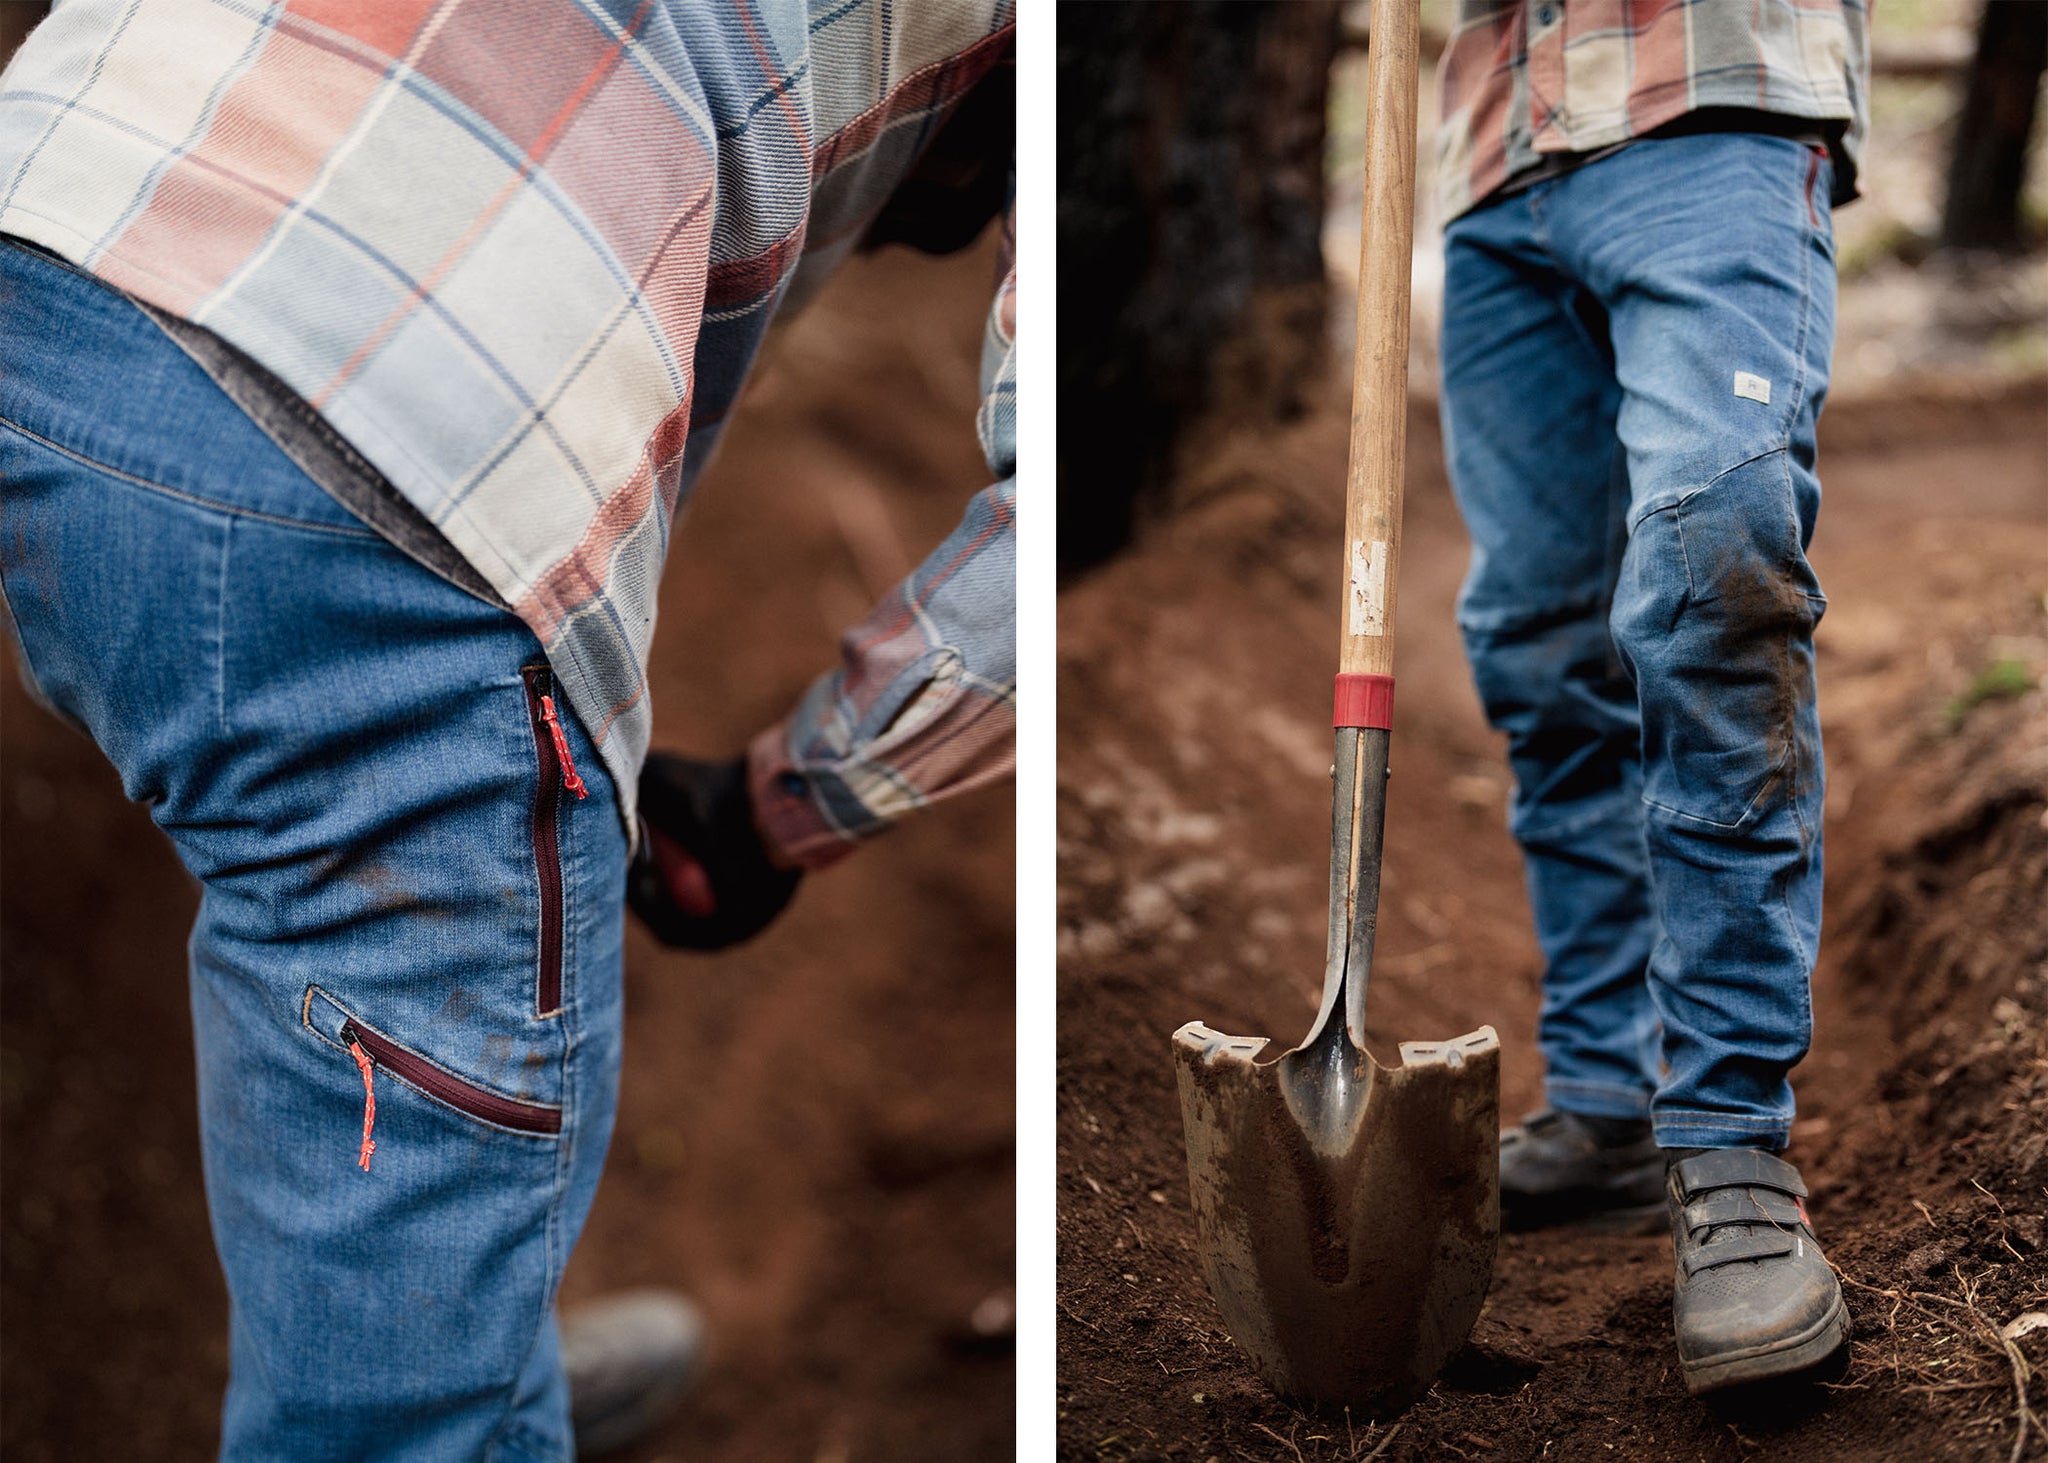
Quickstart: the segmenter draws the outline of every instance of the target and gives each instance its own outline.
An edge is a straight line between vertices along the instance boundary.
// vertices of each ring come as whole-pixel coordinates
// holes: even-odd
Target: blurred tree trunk
[[[2023,246],[2020,201],[2028,139],[2034,120],[2041,77],[2048,64],[2048,5],[2039,0],[1986,0],[1980,21],[1976,51],[1966,79],[1964,105],[1957,124],[1950,166],[1941,241],[1944,248],[2018,249]]]
[[[1059,446],[1059,558],[1063,572],[1097,563],[1127,543],[1137,523],[1156,507],[1177,458],[1198,425],[1211,420],[1276,420],[1298,413],[1325,354],[1326,289],[1320,243],[1324,196],[1325,98],[1340,31],[1337,0],[1275,5],[1206,0],[1060,6],[1058,50]]]

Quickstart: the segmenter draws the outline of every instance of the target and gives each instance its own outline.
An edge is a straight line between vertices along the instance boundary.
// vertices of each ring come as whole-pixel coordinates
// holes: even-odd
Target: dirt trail
[[[788,917],[755,945],[714,960],[671,955],[630,934],[625,1091],[610,1166],[564,1288],[568,1299],[631,1283],[680,1284],[706,1304],[715,1332],[716,1366],[686,1414],[634,1460],[945,1460],[1008,1456],[1014,1426],[1012,1357],[968,1327],[974,1308],[1012,1283],[1013,825],[1008,787],[930,814],[808,884]],[[7,662],[0,691],[0,963],[5,972],[0,1062],[1,1452],[10,1460],[211,1458],[226,1367],[226,1305],[200,1191],[183,947],[195,897],[168,849],[92,747],[28,705]],[[657,744],[704,755],[734,752],[836,657],[836,635],[949,529],[987,474],[973,432],[980,330],[994,276],[991,248],[937,262],[894,251],[856,262],[772,350],[691,510],[665,578],[653,676]]]
[[[2048,696],[1985,702],[1950,727],[1949,703],[1996,657],[2048,666],[2047,393],[2033,389],[1930,413],[1875,404],[1841,413],[1822,432],[1826,505],[1813,558],[1833,602],[1820,631],[1823,720],[1830,756],[1827,935],[1816,990],[1818,1041],[1800,1073],[1795,1156],[1808,1166],[1822,1238],[1854,1286],[1855,1363],[1839,1388],[1711,1409],[1686,1398],[1670,1347],[1668,1239],[1508,1236],[1474,1342],[1400,1426],[1302,1418],[1266,1395],[1222,1329],[1198,1272],[1167,1037],[1184,1020],[1293,1042],[1313,1012],[1321,972],[1330,676],[1346,420],[1334,406],[1285,435],[1215,453],[1187,487],[1189,510],[1142,547],[1062,596],[1060,652],[1060,1454],[1074,1459],[1799,1458],[2006,1458],[2015,1434],[2008,1358],[1978,1323],[2048,1306],[2048,1043]],[[1540,1070],[1532,1039],[1540,967],[1504,817],[1508,776],[1471,691],[1450,611],[1466,554],[1430,414],[1411,416],[1394,760],[1372,1025],[1377,1045],[1449,1037],[1490,1021],[1504,1036],[1503,1111],[1538,1105]],[[2020,1342],[2039,1368],[2048,1336]]]

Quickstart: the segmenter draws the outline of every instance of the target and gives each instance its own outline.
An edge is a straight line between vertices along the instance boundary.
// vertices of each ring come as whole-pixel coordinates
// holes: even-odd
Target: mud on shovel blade
[[[1391,1413],[1421,1393],[1468,1334],[1488,1289],[1498,1228],[1498,1040],[1490,1027],[1444,1043],[1402,1043],[1398,1067],[1382,1067],[1363,1047],[1364,1007],[1376,924],[1392,690],[1392,649],[1404,462],[1419,0],[1373,0],[1367,74],[1367,164],[1344,552],[1347,586],[1340,638],[1328,956],[1321,1009],[1301,1047],[1266,1059],[1266,1039],[1230,1037],[1190,1022],[1173,1039],[1202,1264],[1227,1326],[1277,1393],[1314,1406]]]
[[[1398,1412],[1423,1392],[1467,1336],[1488,1290],[1498,1230],[1498,1040],[1490,1026],[1443,1043],[1401,1043],[1399,1067],[1382,1067],[1362,1045],[1363,999],[1371,955],[1387,732],[1346,729],[1337,733],[1331,943],[1322,1010],[1303,1045],[1276,1058],[1265,1056],[1268,1040],[1222,1035],[1196,1021],[1176,1031],[1173,1041],[1200,1250],[1206,1278],[1227,1326],[1276,1393],[1315,1408],[1381,1415]]]

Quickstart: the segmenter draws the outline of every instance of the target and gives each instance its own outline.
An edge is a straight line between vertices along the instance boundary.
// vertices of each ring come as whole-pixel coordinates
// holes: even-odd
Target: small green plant
[[[1944,718],[1949,731],[1955,731],[1974,709],[1987,701],[2019,697],[2035,689],[2037,683],[2025,662],[2011,658],[2002,658],[1992,662],[1979,671],[1965,690],[1950,700],[1945,709]]]

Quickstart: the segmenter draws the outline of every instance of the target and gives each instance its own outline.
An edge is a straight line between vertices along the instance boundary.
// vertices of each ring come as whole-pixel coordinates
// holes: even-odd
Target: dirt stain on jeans
[[[1821,612],[1802,580],[1809,577],[1797,558],[1771,565],[1746,542],[1707,558],[1700,575],[1715,597],[1692,610],[1712,621],[1711,650],[1725,677],[1740,677],[1740,684],[1722,692],[1739,704],[1703,705],[1710,691],[1699,690],[1688,712],[1707,721],[1732,721],[1766,738],[1770,768],[1750,806],[1757,812],[1769,811],[1786,798],[1798,804],[1814,789],[1821,772],[1818,753],[1801,734],[1802,722],[1812,715],[1817,696],[1811,640]],[[1810,844],[1812,832],[1801,817],[1801,840]]]
[[[382,862],[367,862],[351,869],[341,875],[342,880],[365,892],[369,912],[382,915],[405,915],[443,921],[454,918],[454,911],[422,896],[403,871]]]
[[[445,999],[434,1020],[434,1026],[462,1024],[477,1012],[481,1004],[479,997],[458,985]]]

